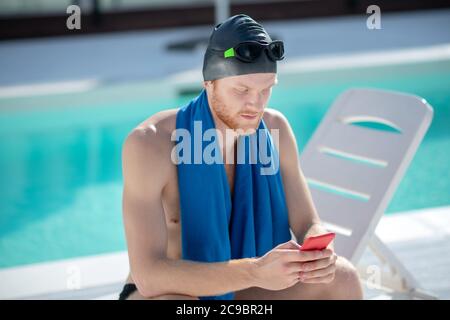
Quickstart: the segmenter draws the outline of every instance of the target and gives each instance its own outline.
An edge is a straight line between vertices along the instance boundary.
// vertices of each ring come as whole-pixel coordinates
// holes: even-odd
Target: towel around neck
[[[256,133],[249,136],[240,136],[237,143],[237,154],[239,158],[235,165],[234,188],[232,196],[223,162],[214,121],[208,102],[206,90],[203,89],[201,93],[178,111],[176,121],[176,154],[181,216],[182,259],[200,262],[225,262],[231,259],[237,259],[262,256],[276,246],[291,239],[288,220],[288,213],[279,166],[278,155],[270,134],[262,119]],[[234,292],[226,292],[220,295],[199,297],[204,300],[234,299]],[[267,154],[259,157],[261,149]]]

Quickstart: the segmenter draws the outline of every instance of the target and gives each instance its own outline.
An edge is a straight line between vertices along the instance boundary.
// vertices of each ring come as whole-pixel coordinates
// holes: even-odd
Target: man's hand
[[[299,280],[304,283],[329,283],[333,281],[335,275],[336,265],[337,256],[332,248],[328,247],[327,249],[314,251],[300,251],[302,254],[310,252],[316,252],[321,253],[321,257],[317,259],[310,261],[300,262],[299,265],[300,272],[299,273]]]
[[[293,240],[283,243],[274,248],[263,256],[256,259],[255,263],[256,267],[255,270],[256,286],[259,287],[270,290],[281,290],[292,286],[300,281],[300,271],[301,273],[305,264],[317,261],[325,260],[330,258],[330,256],[324,256],[321,250],[300,252],[300,245]]]
[[[256,286],[270,290],[281,290],[292,286],[299,282],[308,283],[329,283],[334,280],[335,270],[335,265],[337,256],[331,248],[322,250],[300,251],[301,246],[292,240],[279,245],[255,261],[256,268],[255,272],[256,280]]]

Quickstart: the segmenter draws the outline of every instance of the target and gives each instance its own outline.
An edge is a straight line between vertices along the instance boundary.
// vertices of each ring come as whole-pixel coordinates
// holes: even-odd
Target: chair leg
[[[387,265],[391,272],[380,272],[379,277],[372,286],[376,287],[378,289],[405,294],[412,299],[438,299],[436,296],[421,289],[419,284],[413,275],[407,270],[403,264],[397,257],[379,238],[375,233],[371,239],[369,245],[371,249],[383,265]],[[358,266],[358,270],[362,278],[368,283],[369,283],[375,279],[370,279],[373,275],[367,274],[370,269],[360,265]]]

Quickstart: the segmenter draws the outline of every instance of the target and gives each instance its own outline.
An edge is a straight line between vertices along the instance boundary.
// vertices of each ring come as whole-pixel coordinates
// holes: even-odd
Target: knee
[[[333,296],[337,299],[349,299],[356,300],[363,299],[363,292],[359,275],[356,269],[351,262],[346,259],[342,257],[338,257],[336,264],[336,268],[335,277],[333,281]]]

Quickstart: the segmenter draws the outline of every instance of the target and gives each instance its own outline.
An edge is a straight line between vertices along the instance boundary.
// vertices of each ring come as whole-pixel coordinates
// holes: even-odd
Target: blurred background
[[[126,246],[122,222],[122,191],[121,148],[126,136],[136,125],[160,110],[182,106],[200,91],[202,60],[206,42],[215,23],[237,13],[245,13],[262,23],[274,39],[285,41],[286,57],[279,65],[279,85],[274,88],[269,105],[285,114],[295,132],[300,153],[335,98],[347,88],[369,87],[401,91],[421,96],[434,108],[434,121],[387,209],[386,216],[397,216],[437,209],[446,211],[432,231],[448,240],[450,236],[450,32],[450,1],[414,1],[314,0],[308,1],[108,0],[1,0],[0,9],[0,279],[10,272],[50,262],[120,253],[123,258]],[[450,297],[450,279],[429,280],[424,273],[424,281],[443,297]],[[380,7],[380,29],[369,29],[367,9],[372,3]],[[65,11],[73,3],[81,9],[80,29],[68,29],[67,21],[72,12]],[[17,296],[30,296],[47,292],[18,290]],[[8,298],[7,285],[0,280],[0,297]],[[448,270],[450,259],[441,260],[442,270]],[[120,270],[124,274],[127,263],[122,259]]]

